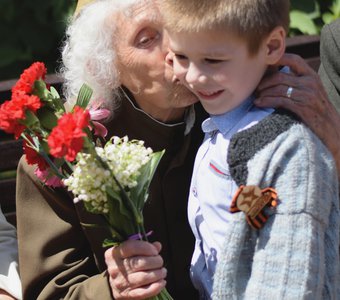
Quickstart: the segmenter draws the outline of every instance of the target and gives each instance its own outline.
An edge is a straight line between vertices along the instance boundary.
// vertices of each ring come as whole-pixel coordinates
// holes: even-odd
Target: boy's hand
[[[163,268],[163,260],[159,253],[161,249],[161,245],[158,241],[152,244],[144,241],[134,240],[129,240],[116,247],[113,247],[105,251],[105,260],[109,276],[109,280],[112,292],[115,299],[144,299],[156,295],[165,287],[166,283],[165,278],[167,273],[165,268]]]

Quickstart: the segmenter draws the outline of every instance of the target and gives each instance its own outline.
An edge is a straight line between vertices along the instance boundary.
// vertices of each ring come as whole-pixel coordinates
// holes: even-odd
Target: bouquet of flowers
[[[143,141],[133,140],[129,141],[128,137],[112,137],[102,146],[98,136],[104,137],[107,132],[104,126],[98,122],[108,116],[108,111],[90,103],[92,92],[91,88],[86,85],[81,86],[75,106],[67,112],[64,103],[55,88],[46,84],[45,77],[47,71],[43,63],[36,62],[23,72],[18,81],[13,87],[11,100],[4,102],[0,107],[0,129],[23,139],[23,147],[26,158],[28,164],[35,165],[35,173],[44,184],[54,187],[64,186],[75,195],[74,201],[83,201],[85,207],[89,212],[102,215],[111,234],[103,243],[104,247],[118,244],[128,239],[136,239],[147,240],[147,234],[144,229],[142,209],[148,196],[149,186],[155,171],[164,151],[154,152],[149,148],[145,147]],[[161,293],[152,299],[173,299],[164,288]]]

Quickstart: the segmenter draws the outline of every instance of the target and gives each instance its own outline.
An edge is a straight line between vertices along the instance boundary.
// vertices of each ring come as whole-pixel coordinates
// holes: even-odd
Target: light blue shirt
[[[200,292],[201,298],[210,300],[211,296],[213,283],[213,277],[221,248],[224,240],[225,234],[228,229],[228,220],[231,216],[229,209],[232,198],[238,187],[229,174],[229,168],[227,162],[227,155],[230,140],[234,133],[241,131],[254,125],[273,111],[273,109],[262,109],[255,107],[252,103],[254,98],[250,97],[239,106],[233,110],[221,115],[212,115],[202,123],[202,129],[205,133],[205,137],[204,141],[200,147],[196,156],[191,184],[188,207],[188,219],[196,240],[195,247],[191,263],[191,277],[194,285]]]

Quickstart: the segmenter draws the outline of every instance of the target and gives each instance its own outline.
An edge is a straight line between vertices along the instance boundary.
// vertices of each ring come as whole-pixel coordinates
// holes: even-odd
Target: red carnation
[[[71,162],[75,159],[78,152],[83,148],[84,141],[83,137],[87,134],[82,130],[89,126],[90,115],[88,110],[84,110],[77,106],[73,113],[67,113],[62,116],[58,121],[57,125],[52,131],[48,138],[48,143],[50,150],[50,154],[57,158],[61,158],[65,156],[65,159]]]
[[[0,107],[0,128],[8,133],[14,133],[16,139],[20,137],[21,134],[25,128],[26,127],[18,122],[18,121],[23,119],[25,118],[25,114],[21,106],[18,106],[15,102],[11,101],[5,101]]]
[[[31,94],[33,89],[34,82],[37,80],[44,79],[47,72],[47,70],[43,62],[35,62],[21,74],[20,78],[17,82],[13,87],[12,90],[12,94],[21,93],[27,94]]]
[[[21,93],[13,95],[12,100],[4,102],[0,107],[0,128],[8,133],[13,133],[17,139],[21,134],[25,128],[25,127],[20,121],[25,119],[25,114],[26,110],[30,110],[35,113],[42,105],[40,100],[37,96],[33,95],[29,96],[30,95],[25,95]]]
[[[37,164],[39,169],[42,171],[47,169],[49,166],[45,159],[37,152],[28,145],[26,141],[24,141],[23,144],[24,153],[26,154],[26,160],[29,165],[33,165]]]
[[[36,112],[42,105],[40,98],[34,95],[28,95],[18,94],[14,94],[16,95],[12,95],[12,100],[11,100],[16,107],[20,108],[24,111],[29,110],[33,112]]]

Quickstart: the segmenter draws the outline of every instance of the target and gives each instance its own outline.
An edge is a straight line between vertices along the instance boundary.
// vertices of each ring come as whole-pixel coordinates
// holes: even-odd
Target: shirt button
[[[197,190],[195,186],[192,190],[193,195],[196,197],[197,197]]]

